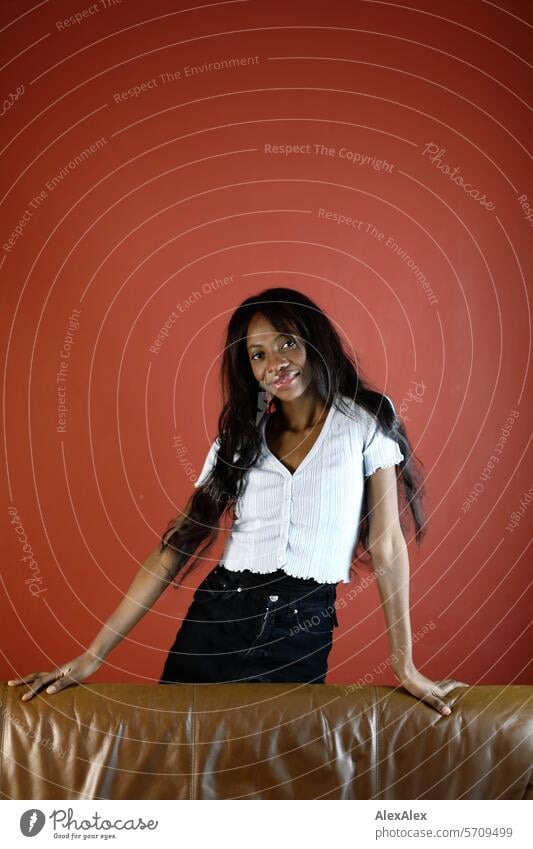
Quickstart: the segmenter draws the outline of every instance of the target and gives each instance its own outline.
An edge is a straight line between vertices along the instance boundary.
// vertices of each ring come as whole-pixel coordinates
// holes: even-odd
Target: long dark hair
[[[369,412],[376,420],[383,433],[397,441],[404,458],[396,468],[399,483],[400,521],[404,535],[407,524],[405,516],[410,510],[415,528],[415,539],[419,545],[425,533],[425,517],[423,513],[424,488],[419,467],[423,465],[415,457],[403,425],[385,395],[371,388],[351,357],[345,350],[333,325],[316,303],[299,291],[289,288],[277,287],[268,289],[243,301],[230,317],[221,365],[221,381],[224,404],[218,419],[218,449],[216,462],[204,482],[193,491],[182,516],[172,520],[161,538],[161,554],[169,545],[176,553],[173,567],[167,571],[171,580],[181,571],[183,577],[196,566],[200,559],[212,546],[217,538],[222,517],[238,518],[237,505],[246,483],[247,470],[259,459],[262,443],[262,434],[258,419],[258,384],[253,374],[246,346],[249,321],[259,312],[281,333],[295,334],[303,341],[315,391],[325,404],[329,401],[348,415],[341,396],[347,396]],[[360,549],[367,553],[369,526],[365,484],[358,541],[354,557]],[[194,554],[189,570],[184,568]]]

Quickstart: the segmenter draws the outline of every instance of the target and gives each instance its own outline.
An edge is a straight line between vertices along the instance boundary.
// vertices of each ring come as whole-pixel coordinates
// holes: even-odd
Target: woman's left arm
[[[396,470],[394,466],[379,469],[367,478],[368,493],[369,535],[368,545],[383,607],[388,633],[391,652],[391,666],[401,685],[413,695],[445,714],[452,712],[443,699],[452,689],[469,684],[452,679],[436,682],[431,681],[416,669],[412,655],[412,640],[409,609],[409,562],[407,546],[400,525],[398,506]]]

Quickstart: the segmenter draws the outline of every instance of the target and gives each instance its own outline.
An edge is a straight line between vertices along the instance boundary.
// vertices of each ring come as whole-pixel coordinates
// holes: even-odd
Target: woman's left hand
[[[454,679],[446,679],[442,681],[436,682],[430,680],[417,670],[415,670],[406,675],[397,674],[400,684],[410,693],[414,696],[420,699],[444,715],[451,713],[451,710],[444,700],[448,693],[458,687],[471,686],[466,683],[458,681]]]

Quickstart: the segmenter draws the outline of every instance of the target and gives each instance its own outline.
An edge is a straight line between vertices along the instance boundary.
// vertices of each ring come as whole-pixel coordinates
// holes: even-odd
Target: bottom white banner
[[[418,803],[409,801],[382,802],[373,800],[339,801],[323,800],[319,808],[314,800],[223,800],[203,801],[146,800],[4,801],[2,809],[3,846],[30,845],[38,849],[66,841],[121,846],[146,846],[150,841],[164,847],[186,840],[194,840],[196,846],[237,847],[271,848],[273,839],[280,846],[285,846],[292,837],[300,846],[307,838],[313,847],[321,840],[365,848],[372,843],[382,846],[457,846],[532,847],[532,800],[514,801],[503,800],[455,801],[442,800]],[[208,805],[209,809],[201,812],[199,807]],[[334,807],[336,811],[327,811],[326,807]]]

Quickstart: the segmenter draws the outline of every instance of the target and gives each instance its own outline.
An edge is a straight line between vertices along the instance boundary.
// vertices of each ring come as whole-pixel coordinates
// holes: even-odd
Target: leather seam
[[[197,798],[196,789],[196,715],[196,685],[192,685],[192,770],[190,796],[191,800],[195,800]]]
[[[375,798],[380,799],[380,787],[378,767],[380,762],[379,753],[380,727],[379,721],[380,717],[378,702],[378,694],[377,687],[374,685],[374,697],[375,729],[376,744],[374,749],[375,759],[373,766],[375,789]]]
[[[3,770],[5,751],[4,742],[6,723],[5,719],[6,715],[6,708],[5,704],[8,696],[8,684],[2,686],[3,691],[2,696],[1,714],[2,716],[1,722],[0,745],[0,796],[2,795],[3,779]]]

